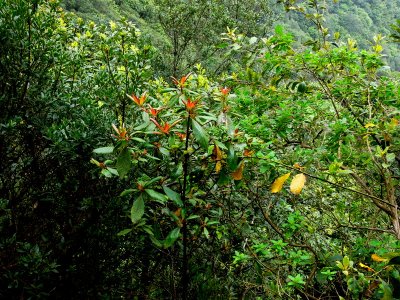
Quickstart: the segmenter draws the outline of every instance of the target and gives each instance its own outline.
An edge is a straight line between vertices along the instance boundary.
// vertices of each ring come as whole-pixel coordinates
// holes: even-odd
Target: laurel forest
[[[327,26],[337,1],[275,0],[273,10],[263,1],[177,1],[176,7],[166,0],[157,3],[136,1],[98,1],[98,7],[112,11],[115,18],[83,13],[88,1],[0,0],[0,106],[2,113],[0,124],[0,249],[0,297],[7,299],[60,298],[67,299],[400,299],[400,189],[400,77],[391,51],[398,48],[400,25],[394,18],[388,27],[390,35],[376,34],[359,41]],[[283,24],[300,20],[311,27],[305,39]],[[123,16],[124,9],[140,12],[142,23]]]

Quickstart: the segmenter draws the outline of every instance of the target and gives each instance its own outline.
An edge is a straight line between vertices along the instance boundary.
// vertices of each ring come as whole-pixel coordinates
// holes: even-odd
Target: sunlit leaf
[[[385,262],[389,260],[385,258],[383,258],[381,257],[376,254],[372,254],[371,257],[372,260],[376,262]]]
[[[271,187],[271,193],[277,193],[281,191],[284,183],[289,177],[291,173],[289,172],[277,178],[273,183]]]
[[[372,123],[367,123],[367,125],[366,123],[364,127],[367,128],[375,127],[376,125]]]
[[[217,161],[215,168],[216,175],[217,174],[219,174],[221,170],[222,166],[222,165],[221,161]]]
[[[375,272],[375,270],[368,266],[360,262],[359,265],[360,267],[370,272]]]
[[[295,176],[294,177],[290,185],[290,190],[293,194],[298,195],[300,194],[303,188],[306,181],[306,178],[304,174],[300,173]]]

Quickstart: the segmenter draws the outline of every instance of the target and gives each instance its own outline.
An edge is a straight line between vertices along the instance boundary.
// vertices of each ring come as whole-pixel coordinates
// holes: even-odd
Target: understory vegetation
[[[304,34],[279,24],[278,9],[262,1],[173,1],[103,1],[93,1],[108,17],[90,13],[89,1],[0,0],[0,233],[0,297],[6,299],[52,298],[65,299],[400,299],[400,223],[398,206],[400,202],[400,80],[396,58],[389,55],[399,47],[400,23],[393,18],[381,22],[387,34],[353,37],[333,30],[332,11],[349,9],[333,2],[282,0],[276,2],[287,14],[285,23],[299,20],[310,25],[310,31]],[[131,11],[139,15],[134,22],[126,14]],[[368,7],[367,1],[353,1]]]

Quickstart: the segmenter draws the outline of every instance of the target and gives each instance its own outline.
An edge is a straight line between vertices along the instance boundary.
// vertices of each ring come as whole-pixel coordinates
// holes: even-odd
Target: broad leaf
[[[124,190],[123,192],[121,192],[120,196],[122,197],[137,191],[137,189],[128,189]]]
[[[177,206],[182,207],[183,205],[180,194],[179,194],[168,187],[164,185],[163,188],[163,189],[165,193]]]
[[[109,154],[113,152],[114,148],[114,146],[110,146],[108,147],[104,147],[98,148],[93,150],[94,153],[101,154]]]
[[[152,189],[145,189],[145,191],[152,199],[158,201],[156,202],[161,202],[163,205],[167,200],[167,196],[156,191]]]
[[[230,144],[228,148],[227,158],[227,162],[230,170],[233,171],[234,171],[237,169],[238,165],[238,159],[234,150],[234,148],[232,144]]]
[[[144,202],[143,197],[141,194],[135,201],[132,206],[131,211],[131,220],[134,224],[138,222],[142,217],[144,213]]]
[[[192,118],[192,123],[193,133],[197,142],[198,142],[200,146],[206,150],[208,149],[208,143],[209,139],[208,135],[204,129],[198,122],[193,119]]]
[[[179,238],[180,234],[180,227],[173,229],[168,235],[164,242],[164,247],[167,248],[173,245],[175,241]]]
[[[120,177],[121,178],[125,177],[128,173],[131,167],[131,158],[130,151],[126,148],[124,148],[120,154],[117,160],[116,167]]]

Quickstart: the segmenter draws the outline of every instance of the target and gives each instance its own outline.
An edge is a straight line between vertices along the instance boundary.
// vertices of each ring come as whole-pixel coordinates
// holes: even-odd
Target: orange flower
[[[220,89],[220,90],[223,95],[223,96],[227,96],[229,94],[230,90],[230,88],[224,87]]]
[[[182,102],[186,107],[187,111],[192,111],[196,106],[199,101],[199,100],[194,101],[190,101],[192,100],[188,98],[188,100],[186,101],[182,100]]]
[[[168,135],[170,133],[170,129],[178,123],[180,121],[177,121],[170,125],[169,123],[165,122],[163,126],[160,125],[154,118],[150,118],[150,119],[157,127],[161,132],[153,132],[156,134],[164,134]]]
[[[189,73],[185,76],[181,77],[181,79],[179,80],[174,77],[172,77],[172,79],[175,85],[177,85],[181,90],[185,87],[187,79],[190,77],[191,73]]]
[[[147,98],[147,92],[144,92],[140,97],[139,99],[135,94],[132,94],[130,97],[137,105],[141,107],[141,105],[142,107]]]
[[[158,113],[164,108],[154,108],[150,106],[149,105],[149,109],[145,110],[148,113],[154,117],[157,117]]]
[[[119,140],[124,140],[128,141],[129,140],[129,136],[128,136],[126,128],[125,129],[124,124],[119,128],[116,127],[115,124],[112,124],[113,129],[114,129],[117,134],[117,136],[115,135],[111,135],[114,137],[118,139]]]

